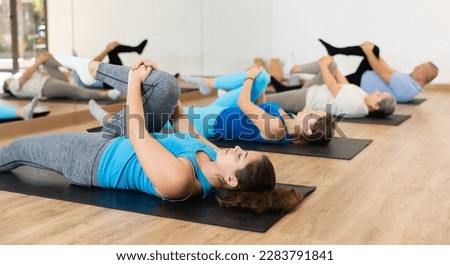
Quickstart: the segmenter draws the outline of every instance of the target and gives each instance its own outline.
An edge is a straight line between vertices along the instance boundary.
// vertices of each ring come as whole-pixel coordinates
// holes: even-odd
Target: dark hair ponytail
[[[279,188],[271,191],[261,192],[242,192],[234,190],[221,190],[216,195],[217,200],[222,207],[236,207],[252,211],[256,213],[277,212],[288,212],[296,208],[303,198],[302,196],[293,189],[288,190]]]
[[[330,114],[326,114],[326,116],[324,117],[320,117],[314,124],[311,129],[312,133],[311,135],[305,135],[305,133],[301,133],[302,140],[308,144],[313,145],[327,145],[332,139],[334,135],[335,125],[333,118]]]
[[[216,198],[222,207],[236,207],[246,209],[258,213],[281,211],[285,211],[287,212],[293,210],[303,198],[295,190],[275,189],[276,179],[274,167],[268,157],[263,155],[261,160],[251,163],[241,170],[236,171],[236,176],[239,182],[237,190],[221,190],[216,193]]]

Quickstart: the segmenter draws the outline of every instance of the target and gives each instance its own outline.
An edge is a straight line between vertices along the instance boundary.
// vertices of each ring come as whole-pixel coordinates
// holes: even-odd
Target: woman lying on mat
[[[35,97],[56,98],[80,99],[117,100],[121,94],[120,92],[114,89],[101,91],[88,89],[70,84],[66,76],[57,68],[61,65],[53,58],[51,54],[47,52],[43,52],[36,60],[34,64],[26,70],[20,78],[16,79],[10,78],[5,80],[3,90],[7,93],[18,98],[31,98]],[[38,70],[41,64],[46,68],[46,73],[42,73]]]
[[[378,90],[368,94],[358,86],[349,83],[347,79],[338,70],[336,64],[330,56],[324,56],[319,61],[307,64],[295,66],[295,73],[306,73],[316,75],[310,80],[304,84],[302,88],[278,93],[268,94],[265,98],[269,101],[277,103],[283,107],[286,111],[293,112],[297,112],[305,108],[310,108],[323,111],[332,112],[334,116],[343,116],[349,118],[354,118],[363,117],[368,115],[382,117],[390,116],[394,112],[396,105],[395,99],[388,93],[380,93]],[[331,107],[331,111],[326,110]]]
[[[110,65],[79,58],[71,58],[71,63],[76,69],[83,81],[92,82],[94,77],[109,84],[127,94],[126,127],[127,135],[116,135],[104,132],[94,133],[64,133],[34,136],[17,140],[7,146],[0,148],[0,171],[7,171],[25,165],[56,171],[60,173],[77,185],[110,188],[139,190],[167,200],[182,201],[194,196],[206,196],[219,188],[227,190],[217,198],[220,204],[225,207],[239,207],[253,210],[257,212],[276,211],[290,211],[298,205],[302,198],[295,190],[275,189],[275,171],[267,157],[257,152],[248,152],[237,147],[233,149],[216,149],[189,134],[190,129],[188,120],[179,120],[175,112],[172,116],[173,127],[177,132],[168,134],[159,132],[159,124],[167,122],[172,111],[176,107],[180,91],[176,79],[168,73],[152,69],[153,64],[149,61],[136,63],[130,72],[128,67]],[[118,124],[125,130],[123,123]]]
[[[35,108],[37,105],[39,99],[36,97],[32,99],[32,101],[25,106],[21,108],[17,108],[6,106],[0,106],[0,120],[18,119],[16,118],[21,119],[28,120],[33,118],[33,112]]]
[[[334,124],[331,116],[323,111],[304,110],[292,115],[287,114],[280,105],[272,102],[265,102],[265,89],[269,82],[269,74],[260,66],[254,65],[247,70],[234,74],[213,78],[193,78],[189,76],[181,75],[187,82],[197,84],[205,95],[211,88],[220,88],[230,91],[218,98],[211,104],[205,107],[191,107],[184,110],[196,129],[205,137],[211,139],[218,138],[230,140],[240,140],[266,142],[287,143],[291,142],[324,145],[328,144],[333,137],[334,129]],[[255,102],[262,102],[256,105]]]

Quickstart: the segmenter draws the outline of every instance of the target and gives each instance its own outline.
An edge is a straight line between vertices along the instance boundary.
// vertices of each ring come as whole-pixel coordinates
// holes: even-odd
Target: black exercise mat
[[[397,126],[399,125],[412,116],[410,115],[406,115],[394,114],[384,118],[371,117],[357,118],[345,118],[340,121],[344,122],[355,123],[367,124],[382,125]]]
[[[84,99],[64,98],[49,98],[51,99],[44,98],[40,98],[40,101],[45,102],[51,102],[72,103],[88,103],[90,99]],[[6,100],[23,101],[30,101],[30,98],[20,98],[9,95],[11,94],[5,93],[0,93],[0,99]],[[124,102],[124,100],[119,100],[113,101],[115,100],[109,100],[97,99],[95,100],[103,105],[115,104],[116,103]]]
[[[338,138],[334,138],[327,146],[318,146],[303,144],[304,145],[292,144],[281,144],[261,143],[252,141],[226,140],[208,140],[210,141],[219,147],[226,148],[233,148],[238,145],[245,150],[250,150],[268,152],[289,154],[329,158],[350,160],[372,142],[372,140],[362,139]],[[102,127],[87,128],[87,132],[101,132]]]
[[[51,112],[49,111],[43,111],[41,112],[37,112],[33,114],[33,119],[36,118],[43,117],[49,114]],[[13,119],[6,119],[0,120],[0,123],[4,123],[14,121],[24,120],[23,119],[15,118]]]
[[[180,87],[180,91],[183,93],[184,92],[199,91],[199,87],[197,85],[188,83],[184,81],[177,79],[178,85]]]
[[[27,167],[21,167],[13,172],[0,172],[0,190],[17,193],[54,199],[102,207],[175,219],[251,231],[260,232],[265,232],[274,224],[286,214],[284,213],[255,214],[241,209],[220,207],[213,195],[206,198],[193,198],[183,202],[172,202],[164,201],[156,197],[137,191],[91,188],[84,188],[71,184],[62,176],[53,172]],[[277,184],[278,187],[296,190],[306,197],[314,191],[316,187],[281,184]]]
[[[302,144],[303,145],[295,144],[280,144],[262,143],[249,141],[227,140],[209,140],[219,147],[227,147],[232,148],[238,145],[245,150],[249,150],[297,155],[311,156],[329,158],[350,160],[372,142],[372,140],[343,138],[334,138],[327,146],[321,146]]]
[[[89,133],[94,132],[100,132],[103,127],[101,126],[97,127],[95,127],[87,129],[87,132],[91,132]]]
[[[397,102],[398,104],[413,105],[419,105],[423,103],[423,102],[427,100],[426,98],[415,98],[410,101],[406,102]]]
[[[199,88],[189,87],[180,87],[181,94],[182,93],[188,92],[199,91]]]

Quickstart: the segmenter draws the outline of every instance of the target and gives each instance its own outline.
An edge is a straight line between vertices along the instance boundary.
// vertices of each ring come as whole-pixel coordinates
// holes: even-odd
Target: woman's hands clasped
[[[160,68],[150,59],[141,59],[132,65],[129,75],[130,75],[130,79],[137,79],[142,83],[150,74],[153,69],[157,70]]]

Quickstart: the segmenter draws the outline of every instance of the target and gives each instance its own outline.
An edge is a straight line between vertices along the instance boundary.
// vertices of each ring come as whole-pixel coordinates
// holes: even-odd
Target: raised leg
[[[215,78],[214,85],[217,88],[222,88],[230,91],[222,96],[216,99],[213,104],[230,107],[237,107],[237,101],[243,85],[244,81],[248,74],[244,71],[234,74]],[[251,101],[254,102],[259,98],[266,88],[270,81],[270,77],[267,71],[263,70],[255,79],[252,86],[251,95]]]
[[[176,80],[171,74],[161,71],[153,70],[147,79],[143,82],[142,89],[142,102],[144,109],[147,130],[150,132],[156,132],[160,131],[169,119],[178,101],[180,89]],[[126,95],[128,88],[128,67],[93,62],[89,64],[89,70],[96,71],[95,75],[97,79],[109,84]],[[126,109],[113,116],[105,126],[103,132],[116,135],[124,135],[126,131]]]

